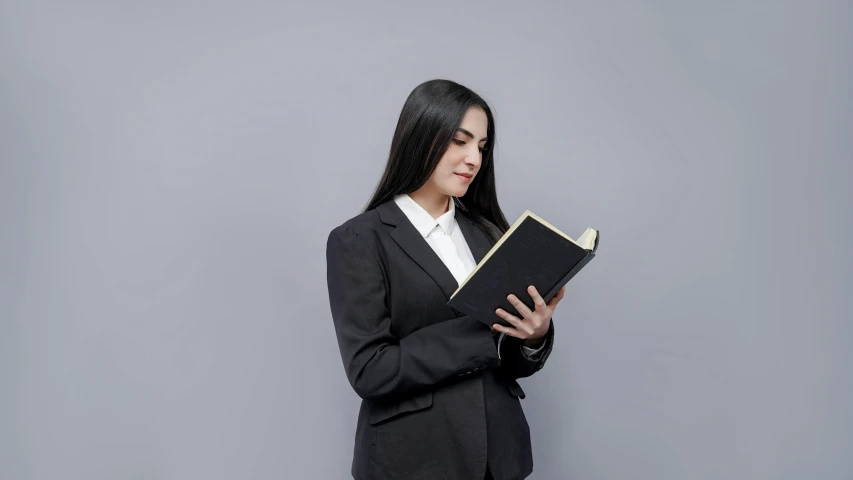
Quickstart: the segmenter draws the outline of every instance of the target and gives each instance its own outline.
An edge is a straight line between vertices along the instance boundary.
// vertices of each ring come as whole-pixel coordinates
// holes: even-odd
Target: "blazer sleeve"
[[[545,343],[541,350],[532,355],[525,354],[522,348],[523,341],[517,338],[507,335],[500,343],[501,360],[502,362],[501,369],[509,376],[513,378],[519,378],[528,377],[532,375],[543,368],[552,350],[555,336],[554,333],[554,323],[553,319],[544,340]]]
[[[350,226],[335,228],[329,235],[326,249],[328,294],[336,336],[346,375],[356,394],[365,399],[401,393],[431,387],[439,383],[501,365],[497,350],[489,326],[466,316],[444,319],[400,339],[394,337],[390,332],[391,322],[384,271],[367,238]]]

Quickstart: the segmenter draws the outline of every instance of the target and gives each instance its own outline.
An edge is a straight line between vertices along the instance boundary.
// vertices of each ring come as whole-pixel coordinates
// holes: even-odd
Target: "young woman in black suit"
[[[411,480],[513,480],[528,477],[533,468],[529,428],[519,400],[526,396],[516,379],[532,375],[543,367],[553,347],[554,327],[551,318],[564,290],[546,304],[532,286],[526,293],[536,302],[532,312],[512,294],[508,297],[522,318],[497,309],[495,319],[468,317],[446,305],[451,294],[509,226],[497,201],[494,165],[495,124],[490,108],[482,98],[468,88],[448,80],[432,80],[417,86],[405,102],[394,134],[385,171],[365,210],[332,230],[327,239],[327,279],[331,312],[346,375],[356,393],[363,399],[358,416],[351,473],[356,480],[400,479]],[[508,328],[492,322],[500,316],[514,327]]]

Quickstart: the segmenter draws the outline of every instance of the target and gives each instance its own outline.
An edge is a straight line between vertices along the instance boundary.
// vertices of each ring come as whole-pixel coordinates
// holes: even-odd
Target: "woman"
[[[332,230],[327,242],[327,278],[331,310],[345,372],[356,393],[362,398],[356,430],[352,475],[356,480],[393,479],[509,480],[525,478],[533,471],[529,427],[520,404],[525,395],[516,379],[529,376],[543,367],[553,346],[554,331],[551,317],[565,289],[546,305],[532,286],[527,293],[534,299],[536,308],[531,311],[512,294],[508,297],[523,319],[497,309],[495,318],[470,318],[446,305],[449,297],[509,226],[497,202],[493,157],[495,128],[491,110],[482,98],[464,86],[445,80],[432,80],[415,87],[405,103],[395,131],[385,171],[365,211]],[[505,318],[513,327],[496,324],[497,316]]]

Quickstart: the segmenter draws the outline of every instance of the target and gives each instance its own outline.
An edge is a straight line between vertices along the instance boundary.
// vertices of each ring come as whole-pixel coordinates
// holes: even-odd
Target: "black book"
[[[595,257],[599,241],[599,231],[589,227],[578,239],[574,240],[546,221],[528,210],[524,212],[483,258],[472,272],[460,285],[447,303],[450,307],[490,325],[495,323],[511,326],[494,312],[499,307],[518,317],[523,318],[508,301],[507,296],[512,292],[533,311],[534,307],[533,300],[527,292],[527,287],[533,284],[546,303],[588,263]]]

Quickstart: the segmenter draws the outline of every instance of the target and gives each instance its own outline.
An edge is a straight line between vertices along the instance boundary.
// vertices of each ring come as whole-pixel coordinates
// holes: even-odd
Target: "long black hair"
[[[494,119],[488,104],[477,94],[470,89],[451,80],[435,79],[419,84],[409,95],[402,109],[392,141],[388,160],[382,177],[364,211],[368,211],[400,194],[407,194],[415,191],[426,183],[449,145],[469,108],[478,107],[484,111],[488,119],[487,140],[480,169],[463,197],[455,197],[456,204],[485,232],[495,240],[508,229],[509,225],[500,207],[497,199],[493,158],[494,146],[496,141]]]

